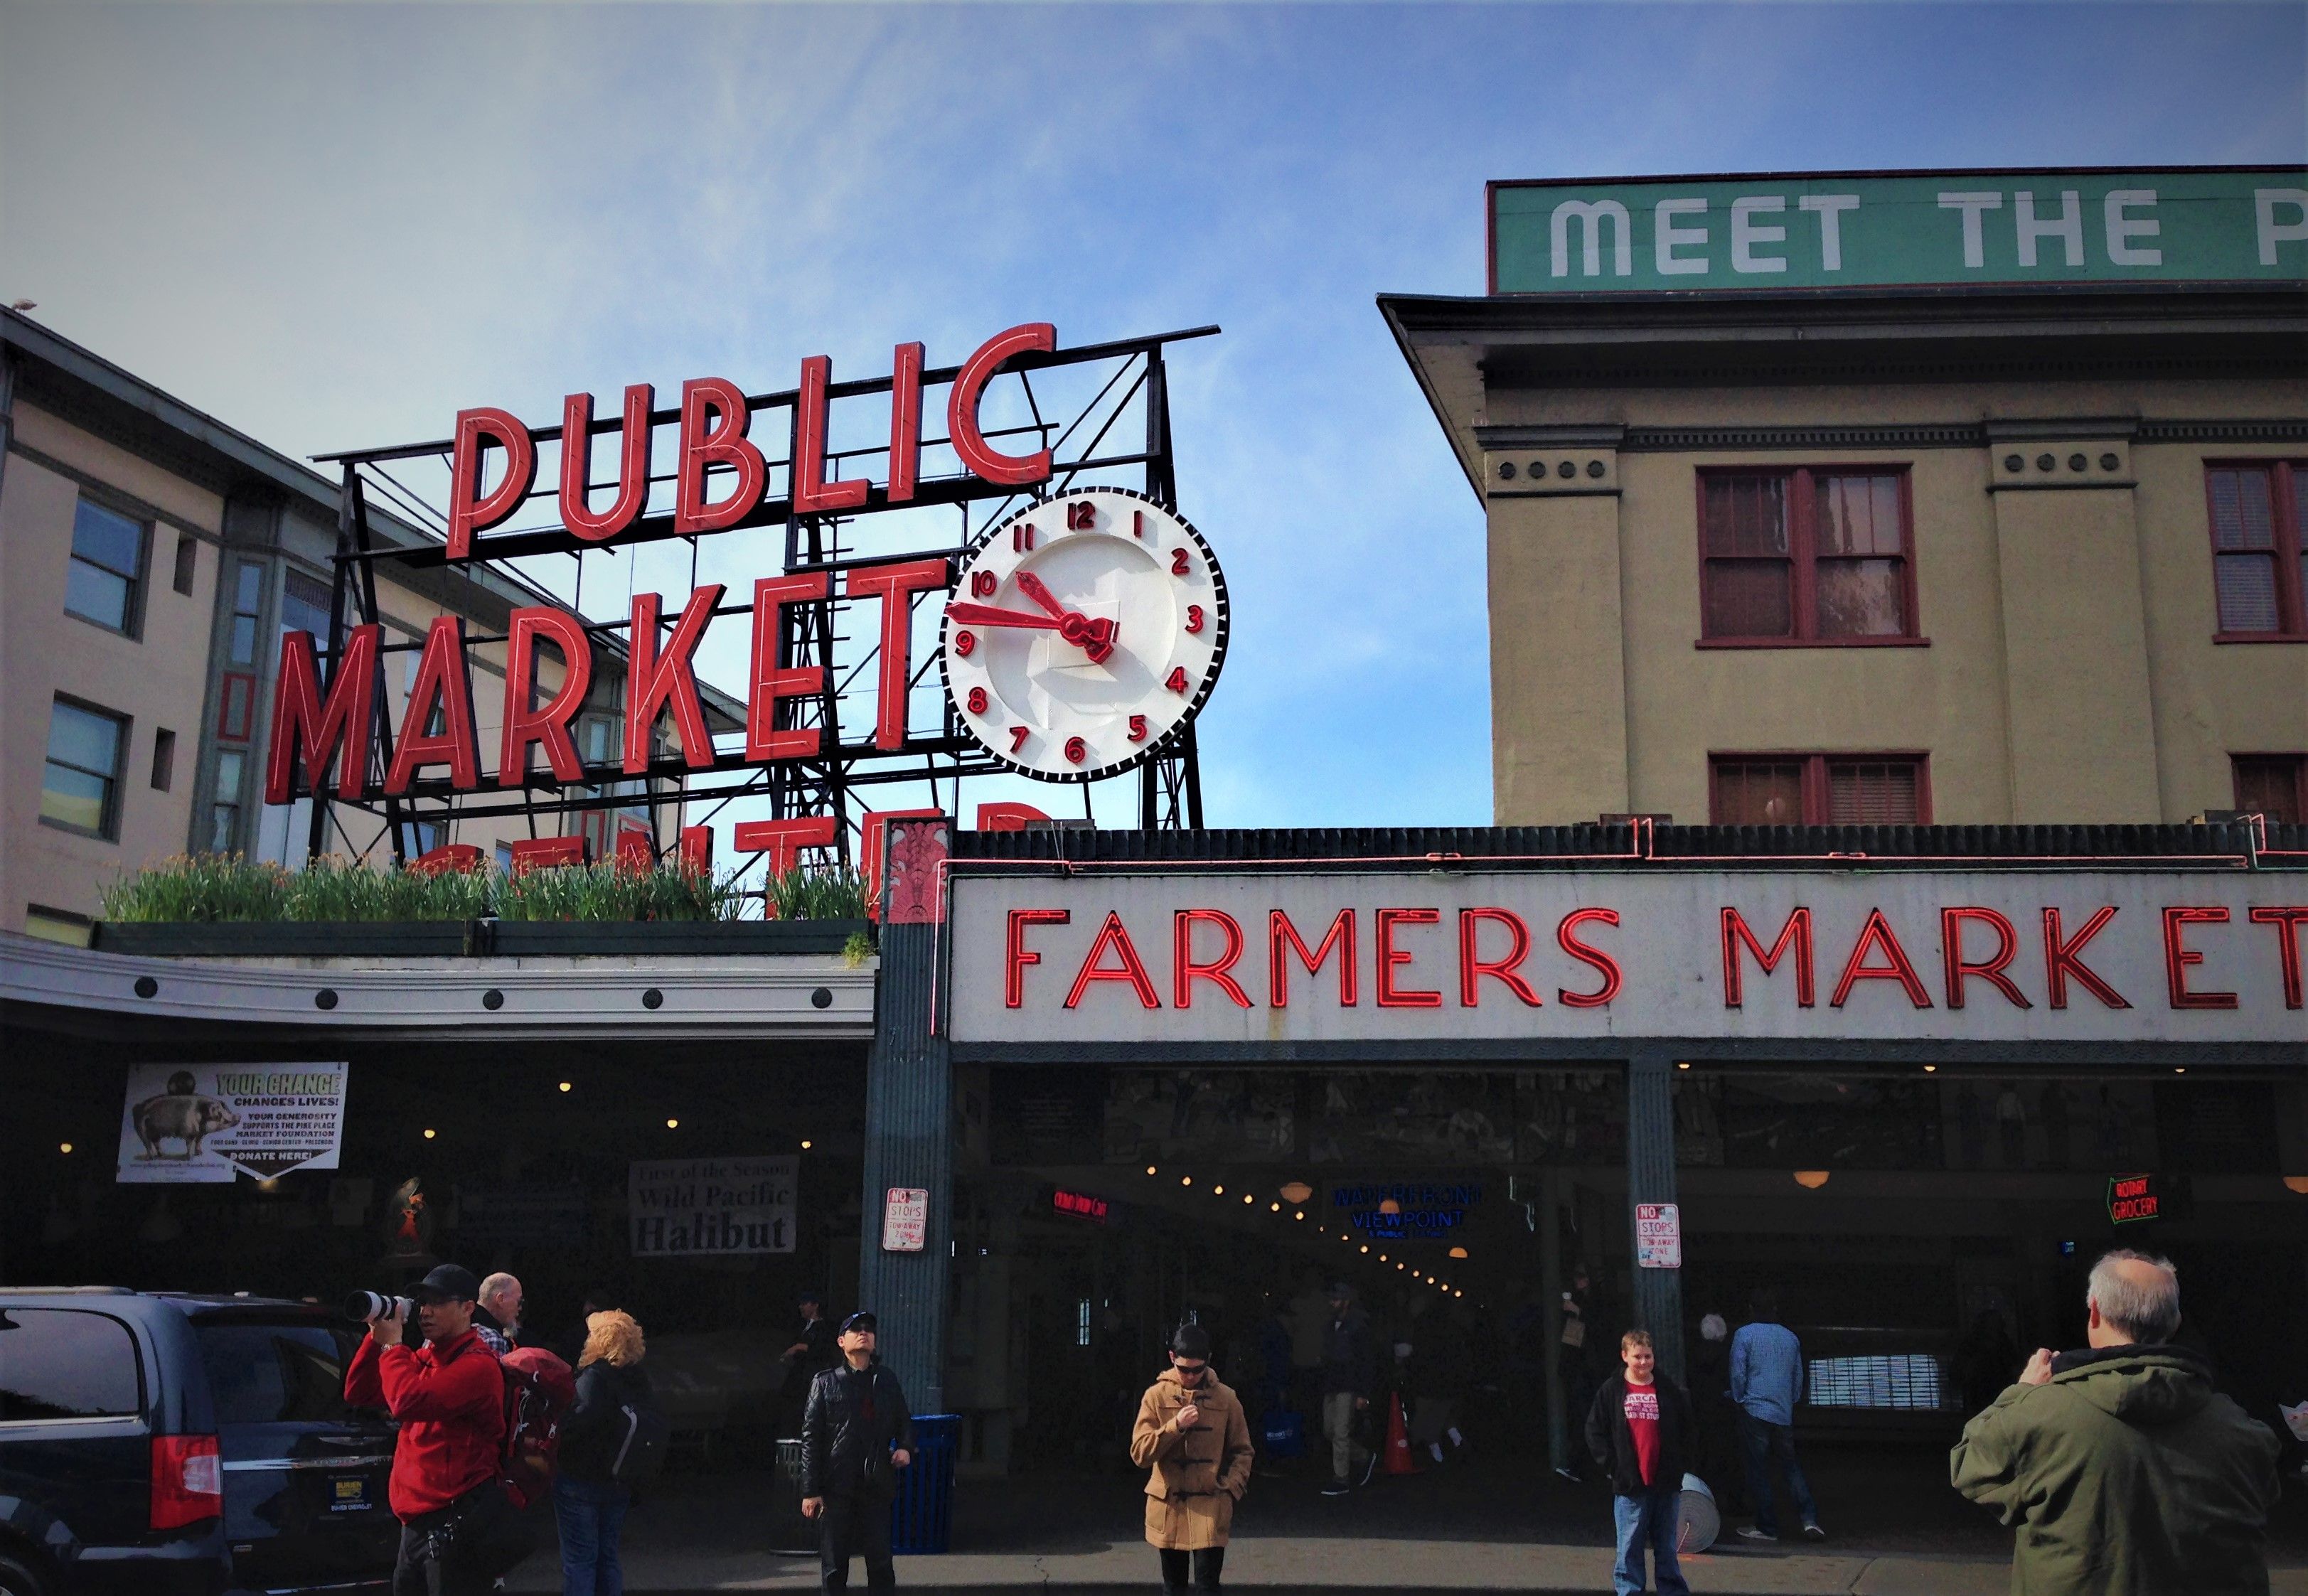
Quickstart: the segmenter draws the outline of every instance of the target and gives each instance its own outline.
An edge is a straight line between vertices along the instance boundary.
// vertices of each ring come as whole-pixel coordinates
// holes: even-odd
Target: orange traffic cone
[[[1390,1412],[1383,1453],[1383,1471],[1390,1475],[1413,1474],[1418,1472],[1408,1437],[1400,1398],[1398,1393],[1391,1397]]]

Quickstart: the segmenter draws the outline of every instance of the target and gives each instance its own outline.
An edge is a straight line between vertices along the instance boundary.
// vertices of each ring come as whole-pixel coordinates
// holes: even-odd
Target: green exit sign
[[[1608,293],[2088,282],[2308,282],[2308,167],[2256,167],[1802,174],[1494,183],[1488,186],[1489,283],[1492,294]]]

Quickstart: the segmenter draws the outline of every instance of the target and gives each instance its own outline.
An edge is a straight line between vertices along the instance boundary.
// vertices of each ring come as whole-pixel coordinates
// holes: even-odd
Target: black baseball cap
[[[457,1300],[478,1300],[480,1283],[471,1271],[457,1265],[444,1263],[430,1270],[415,1287],[413,1294],[420,1300],[447,1301]]]
[[[1341,1281],[1333,1283],[1328,1289],[1328,1295],[1332,1300],[1351,1299],[1355,1294],[1352,1286],[1348,1283]]]
[[[871,1333],[877,1333],[878,1326],[876,1316],[871,1311],[860,1310],[850,1314],[842,1320],[840,1328],[840,1334],[847,1334],[854,1330],[860,1330]]]
[[[822,1306],[823,1299],[820,1292],[813,1289],[806,1289],[797,1292],[797,1303],[813,1303]]]

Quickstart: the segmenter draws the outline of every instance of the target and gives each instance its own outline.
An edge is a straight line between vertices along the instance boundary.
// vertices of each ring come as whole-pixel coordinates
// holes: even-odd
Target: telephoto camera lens
[[[351,1293],[345,1300],[342,1311],[346,1318],[366,1323],[395,1314],[405,1320],[413,1319],[417,1307],[412,1299],[363,1291]]]

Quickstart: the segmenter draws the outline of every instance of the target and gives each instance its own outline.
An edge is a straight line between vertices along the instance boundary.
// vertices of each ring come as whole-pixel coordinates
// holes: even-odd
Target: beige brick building
[[[82,941],[103,883],[119,872],[177,853],[241,853],[297,866],[308,856],[310,802],[264,807],[262,765],[281,633],[302,627],[326,639],[340,485],[238,433],[14,312],[0,312],[0,928]],[[389,644],[418,641],[435,615],[461,614],[476,634],[502,635],[512,607],[555,601],[494,567],[448,575],[381,565],[378,595]],[[520,817],[464,821],[435,807],[411,819],[403,848],[413,854],[442,842],[476,843],[487,854],[530,830]],[[579,738],[591,758],[609,748],[622,725],[623,648],[604,646]],[[590,832],[604,855],[616,828],[652,823],[640,805],[539,820],[538,836]],[[383,821],[334,804],[324,852],[384,856]],[[384,695],[398,728],[418,656],[388,654]],[[372,506],[371,529],[381,541],[406,547],[432,536]],[[481,744],[495,745],[502,693],[481,689],[474,698]],[[503,680],[503,643],[472,648],[474,672]],[[719,730],[741,724],[738,706],[709,691],[707,713]],[[677,804],[656,817],[660,845],[679,823]]]
[[[1381,306],[1486,512],[1496,821],[1565,823],[1629,811],[1693,821],[2154,822],[2239,809],[2298,820],[2308,800],[2308,631],[2303,546],[2308,494],[2308,270],[2284,257],[2291,280],[2213,284],[2128,280],[1774,289],[1701,286],[1653,292],[1382,297]],[[1580,262],[1557,241],[1557,274]]]

